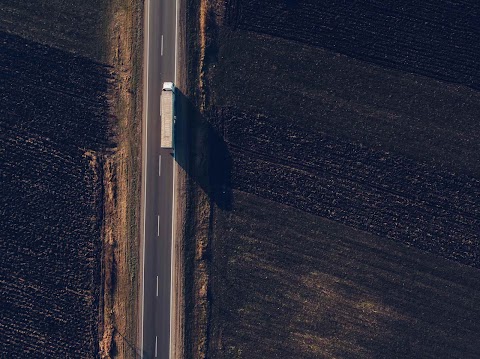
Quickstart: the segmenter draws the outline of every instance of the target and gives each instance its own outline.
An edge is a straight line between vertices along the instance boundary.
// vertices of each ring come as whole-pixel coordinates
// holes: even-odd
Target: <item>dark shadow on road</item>
[[[223,129],[215,114],[208,115],[208,120],[201,114],[197,108],[181,91],[177,89],[175,100],[176,121],[175,130],[175,158],[178,164],[182,167],[192,180],[200,186],[209,196],[212,201],[222,210],[230,210],[232,203],[231,178],[231,169],[232,163],[230,153],[222,135]]]

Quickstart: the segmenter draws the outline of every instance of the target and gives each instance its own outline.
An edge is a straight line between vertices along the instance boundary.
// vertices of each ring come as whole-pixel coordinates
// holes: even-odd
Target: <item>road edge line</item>
[[[175,136],[173,139],[173,159],[172,166],[173,174],[172,189],[173,193],[172,198],[172,229],[171,256],[170,295],[170,318],[169,329],[170,333],[169,348],[169,359],[172,359],[173,355],[173,338],[172,334],[173,318],[173,313],[172,308],[173,304],[174,280],[174,266],[175,232],[175,176],[176,172],[175,149]],[[176,85],[177,79],[177,63],[178,41],[178,4],[179,0],[175,0],[175,46],[174,75],[174,82]]]
[[[146,35],[144,44],[146,44],[146,56],[144,76],[145,81],[144,86],[144,94],[145,132],[144,136],[145,140],[144,159],[144,182],[143,225],[143,241],[141,241],[142,249],[142,291],[141,293],[142,297],[140,301],[141,309],[140,338],[140,357],[143,358],[144,356],[143,346],[144,342],[143,338],[144,314],[144,300],[145,278],[144,276],[145,272],[145,258],[146,236],[146,209],[147,175],[148,151],[148,87],[149,79],[148,81],[149,61],[149,46],[150,4],[150,0],[146,0],[147,4],[146,11],[146,19],[145,23],[146,27],[145,31]]]

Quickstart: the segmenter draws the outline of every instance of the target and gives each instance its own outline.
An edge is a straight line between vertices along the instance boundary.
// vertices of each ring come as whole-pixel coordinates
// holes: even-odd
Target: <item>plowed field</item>
[[[325,2],[313,0],[276,0],[272,1],[256,0],[230,0],[229,23],[241,29],[268,34],[298,41],[311,45],[325,48],[373,63],[473,86],[478,89],[480,82],[477,76],[480,70],[476,56],[480,51],[480,44],[476,40],[480,35],[478,20],[480,13],[480,4],[474,0],[458,2],[429,0],[420,2],[387,0],[346,2],[340,0]]]
[[[207,120],[222,136],[229,165],[223,169],[232,193],[231,209],[215,207],[210,213],[210,242],[202,247],[191,267],[208,268],[208,292],[203,281],[198,284],[197,298],[208,298],[209,314],[204,332],[206,358],[474,358],[480,356],[478,299],[480,274],[480,134],[477,120],[480,107],[479,45],[474,39],[480,34],[479,5],[475,2],[356,1],[352,2],[229,0],[224,7],[214,1],[207,16],[206,51],[203,77]],[[194,346],[190,357],[200,357]],[[195,301],[188,309],[195,313]]]
[[[216,358],[416,358],[475,358],[478,354],[478,339],[480,311],[477,304],[480,299],[480,274],[478,270],[365,233],[244,192],[234,191],[235,210],[219,215],[215,235],[216,245],[212,262],[213,291],[209,357]]]
[[[234,188],[298,208],[376,235],[403,242],[466,264],[479,267],[480,250],[478,240],[480,229],[480,181],[473,178],[442,171],[390,153],[375,151],[364,146],[337,138],[332,138],[320,133],[313,134],[288,123],[288,119],[275,119],[258,116],[254,117],[223,112],[225,137],[233,159],[232,182]]]
[[[95,48],[95,39],[76,19],[82,18],[94,31],[101,21],[95,16],[84,12],[91,4],[84,2],[76,8],[70,3],[65,7],[50,1],[24,2],[3,1],[0,5],[0,73],[0,157],[1,207],[0,274],[0,358],[91,358],[98,355],[99,304],[101,287],[101,228],[103,212],[102,160],[104,152],[110,147],[109,114],[106,93],[111,80],[110,69],[93,60],[99,54]],[[98,2],[98,10],[104,9],[102,3]]]

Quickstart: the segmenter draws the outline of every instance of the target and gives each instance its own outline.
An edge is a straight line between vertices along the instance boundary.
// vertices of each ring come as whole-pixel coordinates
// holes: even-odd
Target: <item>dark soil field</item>
[[[107,39],[105,34],[108,24],[109,15],[107,9],[112,0],[86,0],[82,1],[76,0],[68,2],[60,0],[34,0],[30,1],[0,0],[0,30],[14,34],[26,39],[55,47],[73,53],[79,54],[94,60],[100,61],[105,59]]]
[[[92,358],[98,355],[98,335],[100,315],[101,267],[101,228],[103,212],[102,158],[112,145],[110,141],[108,103],[106,94],[112,80],[110,69],[98,62],[102,57],[97,33],[101,30],[104,23],[102,10],[107,2],[87,1],[72,3],[49,1],[0,1],[0,70],[2,74],[0,84],[0,176],[1,180],[0,301],[0,358]]]
[[[480,177],[480,130],[477,124],[477,115],[480,111],[480,93],[471,88],[382,67],[323,49],[250,32],[230,31],[223,27],[219,37],[220,44],[217,55],[220,60],[215,67],[209,70],[215,80],[210,84],[213,90],[212,101],[219,107],[238,107],[244,112],[282,118],[292,112],[290,124],[301,127],[315,134],[319,132],[338,137],[345,137],[369,147],[404,155],[421,162]]]
[[[480,181],[474,178],[445,171],[388,152],[376,151],[363,145],[340,138],[326,136],[319,132],[315,133],[290,124],[288,118],[256,117],[224,111],[219,117],[224,120],[223,127],[232,160],[232,184],[234,188],[285,204],[385,238],[392,239],[435,253],[471,266],[480,267],[480,249],[478,239],[480,231]]]
[[[248,30],[293,40],[328,49],[370,62],[398,69],[467,85],[479,89],[480,83],[478,76],[480,67],[475,55],[480,52],[480,44],[476,40],[480,35],[478,20],[480,13],[480,5],[477,1],[469,0],[460,2],[427,0],[420,3],[409,0],[398,1],[392,0],[357,1],[353,3],[338,0],[322,3],[315,0],[228,0],[228,24],[243,30]]]
[[[450,358],[478,358],[480,275],[478,270],[356,230],[244,192],[234,191],[235,208],[231,212],[219,214],[214,239],[216,244],[212,261],[213,287],[209,358]]]
[[[222,137],[229,165],[223,167],[228,190],[211,189],[210,242],[202,258],[209,268],[209,316],[205,331],[207,358],[480,358],[480,313],[475,305],[480,299],[480,137],[478,122],[480,107],[478,56],[479,8],[476,2],[375,2],[367,1],[347,2],[232,0],[221,6],[220,2],[208,1],[205,63],[201,64],[204,100],[204,118]],[[218,194],[234,192],[228,208],[220,205]],[[215,186],[218,170],[209,182]]]

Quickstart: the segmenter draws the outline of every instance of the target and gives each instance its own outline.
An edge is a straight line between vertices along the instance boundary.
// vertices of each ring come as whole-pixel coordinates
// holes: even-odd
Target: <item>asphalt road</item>
[[[173,149],[160,149],[160,98],[163,81],[175,81],[177,4],[175,0],[147,0],[145,4],[144,99],[143,140],[142,205],[141,271],[140,322],[139,344],[143,358],[169,358],[170,344],[171,259],[172,239],[172,217],[174,197]]]

